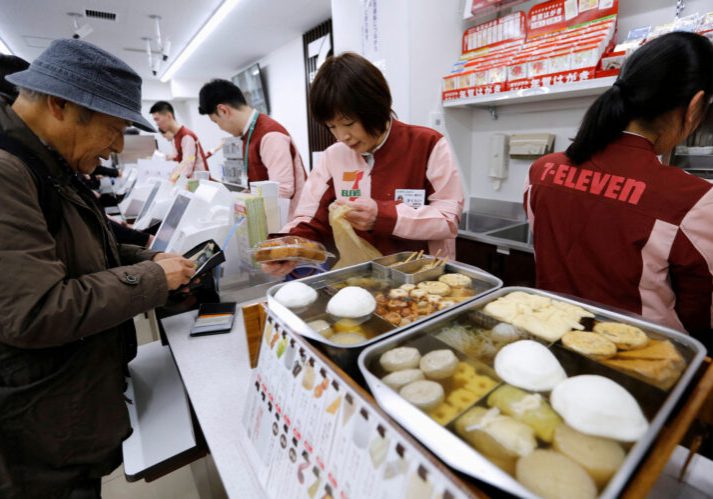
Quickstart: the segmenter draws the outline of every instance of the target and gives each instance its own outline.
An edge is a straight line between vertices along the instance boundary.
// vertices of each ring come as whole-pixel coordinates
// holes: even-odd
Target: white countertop
[[[239,306],[231,333],[194,337],[188,335],[196,316],[196,310],[162,320],[171,350],[188,394],[228,496],[238,498],[260,498],[266,496],[250,463],[256,461],[257,457],[241,422],[251,372],[242,314]]]

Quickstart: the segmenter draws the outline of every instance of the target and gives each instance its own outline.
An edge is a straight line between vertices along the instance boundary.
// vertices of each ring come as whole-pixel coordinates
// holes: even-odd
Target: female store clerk
[[[574,140],[565,153],[557,153],[540,158],[531,167],[524,201],[534,235],[537,287],[570,294],[637,313],[654,322],[693,334],[704,340],[710,339],[713,285],[713,186],[707,181],[660,162],[657,155],[665,155],[697,128],[705,115],[713,95],[713,44],[703,36],[690,33],[673,33],[656,38],[637,50],[626,62],[616,82],[589,109]]]
[[[351,208],[346,217],[358,234],[385,255],[399,251],[418,250],[455,257],[455,239],[463,205],[463,194],[459,175],[446,139],[435,130],[403,123],[394,118],[390,90],[381,72],[365,58],[353,53],[345,53],[329,59],[321,66],[310,88],[310,108],[315,119],[326,126],[338,141],[324,151],[317,166],[308,179],[293,219],[282,231],[334,246],[327,208],[333,203],[346,204]],[[266,271],[276,274],[288,273],[295,265],[284,263],[267,266]]]

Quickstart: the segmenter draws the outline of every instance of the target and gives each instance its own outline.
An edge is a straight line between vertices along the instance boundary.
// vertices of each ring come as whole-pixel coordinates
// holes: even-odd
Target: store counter
[[[247,395],[251,371],[242,313],[240,308],[231,333],[191,338],[188,334],[197,312],[190,312],[164,319],[163,323],[170,348],[208,446],[211,452],[225,489],[229,497],[267,497],[261,485],[254,464],[260,460],[242,424],[242,417],[248,399]],[[690,472],[686,483],[673,484],[670,476],[661,476],[651,492],[668,492],[685,487],[700,488],[707,479],[708,473],[696,473],[696,479]],[[666,474],[674,475],[680,466],[685,449],[679,447],[666,470]],[[671,452],[675,446],[669,435],[663,436],[655,445],[662,453]],[[631,494],[633,490],[648,490],[656,479],[646,472],[648,484],[639,489],[637,482],[642,476],[636,476],[627,492]],[[695,461],[708,470],[711,466],[710,461],[698,456]],[[699,391],[706,384],[710,384],[710,371],[699,384]],[[683,433],[680,427],[674,430],[676,441],[680,440]],[[662,445],[661,440],[668,440],[669,447]],[[681,414],[673,415],[678,420]],[[660,493],[652,496],[661,497]],[[660,454],[655,451],[650,454]]]
[[[194,410],[228,496],[257,498],[266,497],[250,464],[256,459],[241,421],[245,403],[250,373],[249,360],[241,310],[238,308],[232,333],[195,337],[188,334],[197,314],[196,310],[162,320],[170,348]]]

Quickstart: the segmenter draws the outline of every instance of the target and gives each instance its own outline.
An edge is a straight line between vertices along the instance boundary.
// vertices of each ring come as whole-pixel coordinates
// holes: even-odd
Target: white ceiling
[[[116,55],[128,63],[145,79],[159,79],[150,72],[143,36],[155,39],[155,27],[150,15],[160,15],[161,37],[171,39],[172,48],[168,64],[174,59],[223,0],[0,0],[0,37],[15,54],[32,62],[53,39],[71,37],[74,31],[73,19],[66,13],[75,12],[84,14],[86,9],[115,13],[116,21],[91,18],[79,18],[80,25],[88,22],[94,30],[85,39]],[[226,77],[252,63],[331,17],[330,0],[240,0],[234,9],[173,77],[179,78],[207,80],[214,77]]]

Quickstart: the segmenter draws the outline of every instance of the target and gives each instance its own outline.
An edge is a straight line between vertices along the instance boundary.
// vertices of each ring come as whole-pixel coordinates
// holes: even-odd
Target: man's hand
[[[160,262],[158,261],[174,258],[182,258],[182,255],[175,253],[160,252],[155,255],[152,259],[155,262]]]
[[[370,198],[358,198],[354,201],[349,201],[345,199],[340,199],[335,202],[339,205],[347,205],[351,209],[345,214],[345,218],[349,221],[353,228],[363,231],[369,231],[374,227],[378,213],[378,207],[376,201]]]
[[[155,257],[154,260],[157,264],[161,266],[165,273],[168,289],[173,290],[178,289],[179,287],[188,283],[195,272],[195,264],[191,260],[178,256],[173,255],[170,257],[163,258],[159,260]]]
[[[298,262],[292,261],[275,261],[277,262],[262,263],[261,266],[262,271],[270,275],[277,277],[283,277],[293,271],[297,267]]]

